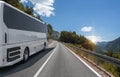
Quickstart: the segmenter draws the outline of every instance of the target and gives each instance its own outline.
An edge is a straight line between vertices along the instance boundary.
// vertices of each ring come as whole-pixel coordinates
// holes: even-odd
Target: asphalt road
[[[94,71],[89,68],[81,61],[70,52],[70,50],[69,50],[63,45],[57,42],[55,43],[50,47],[44,51],[41,51],[41,52],[34,55],[30,57],[30,59],[25,63],[20,62],[18,63],[13,66],[2,68],[0,70],[0,77],[101,77],[97,75]]]

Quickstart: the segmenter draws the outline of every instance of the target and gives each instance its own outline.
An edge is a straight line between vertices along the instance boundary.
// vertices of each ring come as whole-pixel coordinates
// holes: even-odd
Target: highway
[[[55,42],[49,46],[48,49],[45,50],[40,52],[40,53],[34,55],[30,57],[30,59],[25,63],[20,62],[18,63],[13,66],[2,68],[0,68],[0,77],[101,77],[97,72],[90,67],[83,61],[79,58],[77,58],[72,52],[71,54],[71,50],[70,50],[66,47],[60,43],[59,42]]]

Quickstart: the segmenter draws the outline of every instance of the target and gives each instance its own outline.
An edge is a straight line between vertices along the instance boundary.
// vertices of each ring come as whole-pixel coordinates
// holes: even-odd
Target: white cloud
[[[33,6],[34,4],[33,10],[37,13],[42,16],[51,17],[49,16],[54,16],[55,15],[54,10],[53,3],[54,5],[55,0],[20,0],[21,3],[28,3],[28,1],[32,2]]]
[[[85,32],[89,32],[92,31],[93,28],[90,26],[86,26],[82,28],[81,27],[81,31]]]
[[[100,42],[102,42],[103,41],[101,37],[99,36],[86,36],[88,39],[95,43]]]
[[[27,3],[29,1],[27,0],[20,0],[21,3],[25,3],[23,2]]]
[[[20,2],[25,3],[23,2],[27,3],[28,1],[32,2],[33,6],[34,4],[33,10],[38,14],[42,16],[50,17],[51,15],[54,16],[55,14],[54,13],[54,9],[53,5],[55,1],[56,0],[20,0]]]
[[[53,13],[54,8],[52,6],[48,5],[46,5],[47,3],[46,4],[36,3],[34,9],[33,7],[34,11],[35,11],[40,15],[44,16],[49,17],[52,15],[54,15],[54,11]]]

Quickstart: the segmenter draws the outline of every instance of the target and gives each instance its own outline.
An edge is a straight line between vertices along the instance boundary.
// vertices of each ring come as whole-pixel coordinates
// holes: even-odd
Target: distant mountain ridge
[[[106,45],[106,49],[109,51],[113,51],[116,52],[120,51],[120,37],[112,41],[108,42],[107,47]]]
[[[96,46],[96,52],[106,52],[111,51],[115,53],[120,51],[120,37],[112,41],[106,42],[98,42]]]
[[[106,47],[108,43],[109,42],[98,42],[96,45],[96,52],[101,52],[102,51],[107,52]]]
[[[60,36],[60,33],[57,31],[53,31],[52,37],[54,40],[58,40]]]

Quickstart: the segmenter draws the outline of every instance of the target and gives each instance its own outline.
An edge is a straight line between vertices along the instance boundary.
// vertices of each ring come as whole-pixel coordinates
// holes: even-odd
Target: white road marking
[[[103,77],[98,73],[91,67],[84,61],[77,55],[71,50],[67,47],[64,45],[66,48],[67,49],[76,57],[83,63],[92,71],[99,77]]]
[[[44,63],[37,72],[33,77],[38,77],[38,76],[41,72],[50,59],[55,52],[58,46],[58,43],[56,47],[51,54]]]

